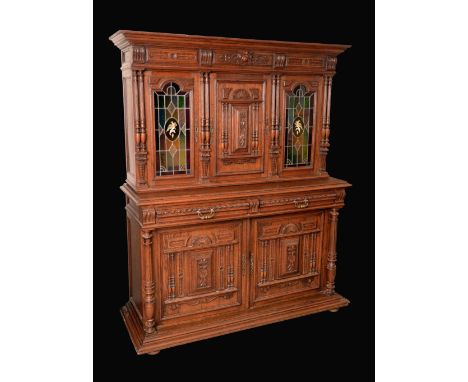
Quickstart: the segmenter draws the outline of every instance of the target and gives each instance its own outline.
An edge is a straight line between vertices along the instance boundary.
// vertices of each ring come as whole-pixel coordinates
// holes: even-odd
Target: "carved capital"
[[[156,217],[156,212],[154,208],[144,208],[142,212],[142,220],[143,224],[150,224],[155,223]]]
[[[145,63],[147,59],[146,54],[146,48],[143,46],[134,46],[133,49],[133,63]]]
[[[276,54],[274,55],[273,66],[275,68],[282,68],[286,66],[286,55],[280,54]]]
[[[213,59],[213,52],[210,50],[199,49],[199,64],[202,65],[212,65]]]
[[[330,56],[326,56],[324,62],[325,71],[326,70],[335,70],[337,62],[337,57]]]
[[[336,191],[336,197],[335,202],[338,203],[343,203],[345,198],[346,193],[344,189],[341,189]]]

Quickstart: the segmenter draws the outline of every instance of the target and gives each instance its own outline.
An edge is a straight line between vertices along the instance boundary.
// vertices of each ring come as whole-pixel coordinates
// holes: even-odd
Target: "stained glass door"
[[[160,176],[182,174],[191,174],[191,169],[190,157],[191,155],[191,144],[190,140],[191,130],[191,117],[190,113],[191,105],[190,93],[182,90],[177,83],[172,81],[165,84],[161,91],[154,91],[155,138],[157,158],[156,163],[156,175]]]
[[[293,77],[285,77],[282,83],[281,112],[281,131],[283,174],[296,173],[306,172],[310,173],[316,166],[315,154],[317,150],[317,119],[318,111],[317,109],[319,93],[319,81],[313,78]]]

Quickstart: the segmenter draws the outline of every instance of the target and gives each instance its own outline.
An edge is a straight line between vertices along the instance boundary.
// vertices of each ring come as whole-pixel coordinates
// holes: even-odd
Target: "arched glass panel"
[[[287,168],[305,166],[311,166],[311,158],[314,115],[314,101],[315,93],[308,92],[303,85],[299,85],[291,93],[286,96],[286,110],[285,147],[284,166]]]
[[[168,82],[161,91],[154,93],[156,142],[157,161],[156,170],[156,175],[190,174],[190,101],[188,92],[181,91],[179,86],[174,82]]]

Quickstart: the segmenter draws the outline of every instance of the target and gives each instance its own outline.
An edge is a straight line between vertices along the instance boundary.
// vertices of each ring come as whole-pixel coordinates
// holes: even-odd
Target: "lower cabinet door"
[[[322,243],[323,211],[295,214],[255,219],[252,223],[251,261],[253,261],[250,283],[250,296],[251,306],[272,302],[271,299],[275,299],[290,295],[317,290],[320,286],[320,278]]]
[[[205,224],[197,226],[163,230],[159,232],[160,246],[160,260],[161,266],[160,279],[162,284],[161,291],[161,319],[174,318],[220,310],[233,310],[240,309],[243,303],[242,298],[241,247],[242,221],[229,223]]]

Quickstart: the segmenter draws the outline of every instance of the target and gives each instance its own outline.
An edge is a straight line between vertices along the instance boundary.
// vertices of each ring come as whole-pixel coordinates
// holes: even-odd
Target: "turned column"
[[[339,214],[337,209],[333,208],[330,212],[330,219],[329,242],[329,249],[326,268],[327,269],[326,288],[325,293],[330,295],[335,293],[335,287],[336,265],[336,250],[337,230],[338,216]]]
[[[143,312],[143,319],[144,331],[147,333],[153,333],[155,330],[155,322],[154,318],[155,310],[155,284],[153,279],[152,262],[152,239],[153,235],[151,230],[142,230],[143,248],[142,259],[143,281],[143,299],[144,303]]]
[[[209,87],[209,72],[205,72],[201,74],[202,96],[202,110],[201,127],[201,145],[200,149],[201,153],[201,181],[208,181],[209,166],[211,154],[210,152],[211,150],[211,137],[210,114],[210,110],[209,106],[210,102]]]
[[[320,151],[320,174],[327,174],[326,167],[326,158],[329,150],[330,120],[331,94],[332,78],[331,74],[326,76],[325,75],[324,86],[323,118],[321,134]]]
[[[141,186],[147,186],[146,178],[147,148],[146,140],[147,136],[145,123],[144,108],[144,100],[143,71],[139,70],[137,71],[133,71],[132,75],[133,87],[133,99],[134,103],[133,107],[134,111],[135,129],[135,140],[136,148],[135,154],[137,165],[137,183]]]
[[[280,76],[277,74],[272,74],[272,93],[271,108],[272,112],[271,119],[271,136],[270,151],[271,165],[270,176],[278,176],[278,169],[279,147],[279,92]]]

